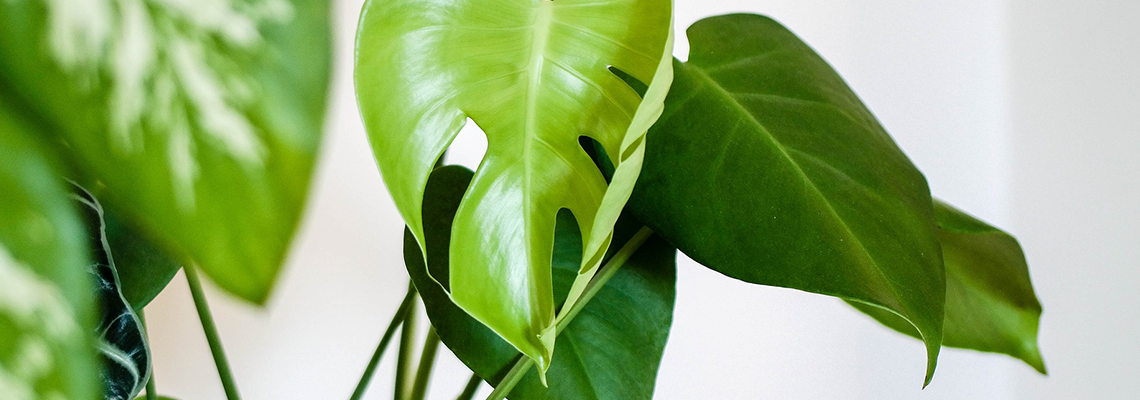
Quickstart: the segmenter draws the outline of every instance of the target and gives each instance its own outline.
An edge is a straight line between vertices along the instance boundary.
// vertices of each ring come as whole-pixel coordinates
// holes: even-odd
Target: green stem
[[[488,396],[488,400],[503,400],[511,391],[518,384],[533,365],[534,361],[528,357],[522,355],[508,373],[494,389],[492,393]]]
[[[153,353],[151,353],[151,357],[149,361],[150,369],[150,375],[145,386],[146,396],[146,400],[157,400],[157,394],[153,362],[154,362]],[[149,331],[145,316],[144,310],[140,309],[137,314],[142,325],[144,332],[146,331],[148,343],[149,341]]]
[[[187,265],[184,269],[193,300],[219,374],[220,379],[228,400],[240,400],[240,396],[223,348],[199,278],[193,266]]]
[[[420,358],[410,398],[413,400],[424,400],[426,395],[428,384],[440,342],[440,338],[433,327],[430,327],[424,342],[424,346]]]
[[[394,335],[396,330],[406,319],[412,307],[417,292],[413,284],[409,282],[407,293],[381,338],[380,342],[364,372],[350,399],[353,400],[358,400],[362,398],[378,366],[383,354]]]
[[[556,333],[561,333],[602,288],[653,233],[648,227],[643,227],[622,246],[619,250],[598,272],[587,286],[579,300],[564,315],[557,318]],[[487,400],[503,400],[522,379],[534,363],[529,357],[522,356],[489,396]]]
[[[412,361],[412,349],[416,325],[417,314],[415,311],[415,304],[414,301],[401,328],[401,334],[397,357],[397,364],[395,374],[394,400],[402,400],[406,399],[406,391],[410,386],[408,380],[408,369]]]
[[[147,382],[145,390],[146,390],[146,400],[157,400],[157,393],[155,381],[152,369],[152,374],[150,378]]]
[[[463,390],[456,400],[472,400],[479,388],[482,382],[482,380],[478,375],[473,373],[471,377]]]

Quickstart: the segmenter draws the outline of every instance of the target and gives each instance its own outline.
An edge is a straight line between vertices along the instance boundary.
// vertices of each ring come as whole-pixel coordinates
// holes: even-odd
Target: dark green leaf
[[[121,284],[120,288],[123,296],[135,311],[139,312],[165,288],[181,268],[182,263],[175,260],[129,223],[108,212],[105,213],[106,233],[109,244],[114,253],[115,267]]]
[[[656,374],[671,323],[675,289],[675,251],[659,238],[655,237],[648,240],[559,336],[552,365],[547,374],[549,390],[540,384],[536,370],[531,370],[511,394],[511,399],[647,399],[652,397]],[[428,249],[427,256],[430,274],[425,269],[420,250],[413,236],[406,234],[404,253],[409,272],[422,296],[428,315],[444,343],[469,367],[481,377],[493,383],[500,381],[520,354],[517,350],[452,303],[441,285],[447,285],[448,249],[452,218],[473,173],[461,167],[449,166],[435,170],[427,184],[423,218]],[[583,251],[580,233],[571,215],[565,211],[559,213],[553,249],[553,278],[556,300],[564,299],[577,273]],[[619,222],[611,250],[623,244],[641,225],[624,216]]]
[[[635,216],[695,260],[726,275],[752,283],[792,288],[868,304],[902,316],[922,334],[928,353],[927,383],[932,375],[942,337],[945,284],[927,184],[922,176],[840,77],[821,57],[780,24],[762,16],[738,14],[710,18],[698,22],[688,29],[691,51],[688,62],[675,64],[675,80],[662,116],[648,135],[645,166],[630,203]]]
[[[88,257],[82,222],[77,214],[58,171],[34,140],[41,132],[6,101],[6,93],[0,92],[0,174],[0,397],[22,399],[94,399],[99,391],[98,372],[100,368],[88,334],[82,327],[91,326],[95,309],[90,276],[86,270]]]
[[[95,280],[95,293],[101,304],[100,318],[94,331],[98,348],[104,360],[103,379],[105,400],[130,400],[143,390],[151,375],[150,355],[144,329],[139,319],[120,291],[120,283],[116,270],[114,257],[105,230],[104,213],[100,204],[89,192],[76,186],[76,201],[87,222],[87,231],[93,261],[88,270]]]
[[[39,1],[0,1],[0,85],[45,123],[67,151],[82,183],[106,185],[104,200],[108,209],[130,222],[179,259],[192,259],[223,288],[248,300],[262,303],[270,292],[299,218],[320,139],[329,68],[329,2],[322,0],[209,1],[191,5],[139,0],[81,0]]]
[[[1027,264],[1021,248],[1015,238],[940,201],[935,201],[935,213],[938,223],[947,279],[947,294],[943,345],[1006,354],[1022,360],[1040,372],[1045,374],[1045,367],[1037,342],[1038,327],[1042,309],[1031,284]],[[917,332],[897,316],[857,304],[852,305],[890,327],[917,338]]]

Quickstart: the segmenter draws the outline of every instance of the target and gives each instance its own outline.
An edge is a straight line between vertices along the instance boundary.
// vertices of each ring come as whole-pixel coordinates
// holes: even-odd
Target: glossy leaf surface
[[[106,185],[105,205],[179,258],[192,259],[223,288],[253,302],[265,301],[276,276],[300,215],[320,137],[329,69],[329,2],[322,0],[223,0],[204,2],[152,2],[144,0],[17,0],[0,2],[0,83],[25,109],[52,125],[46,129],[62,141],[86,186]]]
[[[935,201],[935,208],[947,279],[947,294],[943,345],[1006,354],[1022,360],[1041,373],[1045,373],[1045,367],[1037,342],[1037,336],[1042,307],[1033,290],[1024,253],[1014,237],[940,201]],[[917,332],[908,324],[891,314],[856,304],[852,305],[890,327],[906,334],[917,337]]]
[[[40,131],[6,102],[5,95],[0,95],[0,147],[3,159],[0,163],[0,311],[0,397],[22,399],[66,398],[71,399],[94,399],[99,392],[98,373],[100,366],[87,332],[83,327],[91,326],[95,309],[90,276],[86,270],[88,257],[82,222],[76,212],[62,178],[34,140]]]
[[[569,299],[572,303],[594,272],[611,238],[611,230],[629,196],[641,166],[645,132],[659,115],[671,78],[671,0],[373,0],[365,4],[359,25],[355,72],[358,101],[384,181],[415,238],[423,243],[422,201],[424,188],[433,165],[470,117],[487,134],[488,150],[457,213],[451,244],[450,294],[454,302],[545,368],[553,351],[555,310],[549,270],[556,215],[562,207],[571,210],[581,227],[586,248],[580,277]],[[578,143],[582,135],[598,140],[616,161],[617,174],[609,186]],[[644,100],[608,69],[612,66],[650,85]]]
[[[688,62],[675,64],[675,80],[663,115],[647,136],[645,167],[629,205],[636,216],[672,244],[698,262],[731,277],[753,283],[798,289],[867,304],[901,316],[921,332],[928,352],[927,383],[932,375],[941,341],[945,284],[927,182],[837,73],[809,47],[780,24],[762,16],[738,14],[700,20],[687,30],[691,49]]]
[[[74,198],[87,223],[88,242],[91,250],[91,263],[87,270],[95,283],[95,294],[101,304],[98,322],[94,330],[96,345],[103,359],[102,376],[105,400],[130,400],[143,390],[151,375],[150,355],[144,328],[134,311],[122,294],[113,254],[106,232],[103,208],[93,196],[85,190],[77,188]]]
[[[514,399],[647,399],[652,397],[656,374],[671,323],[675,291],[675,251],[659,238],[655,237],[648,240],[587,305],[559,336],[552,366],[547,373],[549,389],[543,387],[533,369],[509,396]],[[429,318],[443,341],[463,362],[485,380],[495,383],[502,379],[519,355],[517,350],[452,303],[446,293],[433,277],[442,277],[439,282],[448,285],[448,244],[451,222],[464,190],[471,178],[471,172],[461,167],[450,166],[435,170],[427,186],[424,207],[424,226],[428,248],[426,269],[418,244],[410,232],[406,233],[404,253],[410,276],[420,290]],[[566,296],[576,275],[584,249],[580,234],[569,214],[559,213],[553,256],[555,292],[560,299]],[[641,225],[631,225],[632,218],[623,217],[615,234],[615,247],[620,247]]]

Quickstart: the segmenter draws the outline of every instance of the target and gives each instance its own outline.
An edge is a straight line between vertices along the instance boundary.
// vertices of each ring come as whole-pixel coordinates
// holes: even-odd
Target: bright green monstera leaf
[[[1033,290],[1024,253],[1015,238],[940,201],[935,201],[935,209],[947,279],[946,307],[943,345],[1006,354],[1022,360],[1041,373],[1045,373],[1045,367],[1037,342],[1037,336],[1042,307]],[[895,315],[857,304],[852,305],[890,327],[911,336],[920,337],[913,327]]]
[[[553,364],[547,374],[548,387],[543,384],[536,371],[530,370],[510,393],[510,399],[651,399],[657,374],[672,320],[675,291],[675,267],[676,251],[659,237],[651,237],[641,245],[599,292],[560,333]],[[517,350],[453,303],[442,285],[454,285],[448,281],[448,251],[452,222],[464,191],[473,176],[471,171],[458,165],[435,169],[427,186],[424,207],[424,229],[428,246],[426,267],[422,250],[410,232],[405,234],[404,255],[408,271],[423,300],[427,314],[443,342],[470,368],[482,378],[497,386],[520,355]],[[573,218],[567,212],[559,212],[552,261],[556,300],[567,296],[579,269],[583,252],[583,244]],[[628,241],[641,225],[625,214],[616,229],[610,255]],[[442,277],[438,285],[432,276]]]
[[[546,369],[554,344],[555,307],[551,284],[551,261],[556,213],[569,208],[581,227],[586,256],[567,301],[573,303],[594,273],[611,238],[612,229],[638,177],[644,150],[644,134],[660,113],[671,78],[671,0],[373,0],[364,5],[358,30],[355,72],[358,101],[384,181],[417,241],[423,243],[422,201],[429,172],[469,117],[487,134],[488,150],[457,213],[451,242],[450,295],[455,303]],[[579,144],[583,135],[599,141],[616,162],[615,177],[609,185]],[[620,70],[649,85],[644,100],[610,70]]]
[[[264,301],[276,277],[298,221],[320,139],[329,69],[329,3],[324,0],[220,0],[204,2],[156,2],[144,0],[0,0],[0,85],[24,110],[37,115],[68,155],[85,186],[106,185],[105,205],[173,254],[194,261],[225,289],[255,303]]]
[[[762,16],[738,14],[715,17],[697,22],[687,31],[691,48],[688,62],[675,65],[675,80],[662,116],[647,136],[645,167],[629,204],[635,215],[677,248],[705,266],[746,282],[799,289],[866,304],[901,316],[921,333],[928,352],[927,383],[932,375],[942,340],[945,282],[927,182],[840,77],[818,54],[780,24]]]
[[[100,368],[87,326],[92,326],[96,303],[91,293],[91,276],[87,273],[88,255],[83,226],[61,177],[32,139],[41,132],[16,113],[0,95],[0,177],[0,319],[0,397],[19,399],[95,399],[100,391],[98,379]]]
[[[100,311],[98,320],[93,331],[99,352],[103,359],[102,380],[105,400],[130,400],[143,390],[151,375],[151,358],[145,331],[139,318],[123,294],[111,243],[107,234],[104,211],[97,199],[84,189],[76,187],[74,199],[86,221],[87,238],[92,256],[88,271],[95,283],[95,295],[100,301]]]

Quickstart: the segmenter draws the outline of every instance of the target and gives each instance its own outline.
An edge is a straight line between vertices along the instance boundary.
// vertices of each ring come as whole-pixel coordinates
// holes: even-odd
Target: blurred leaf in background
[[[330,63],[329,4],[321,0],[271,0],[151,3],[143,0],[15,0],[0,3],[0,94],[44,126],[44,130],[66,155],[76,179],[88,187],[105,186],[105,205],[174,256],[198,263],[221,287],[248,300],[262,303],[269,294],[299,218],[320,139]]]
[[[93,312],[96,307],[90,276],[85,268],[89,265],[88,247],[82,222],[51,158],[45,155],[35,139],[43,132],[0,96],[0,146],[3,156],[0,166],[0,302],[0,397],[22,399],[95,399],[99,391],[99,373],[101,369],[90,334],[84,327],[94,326]]]

